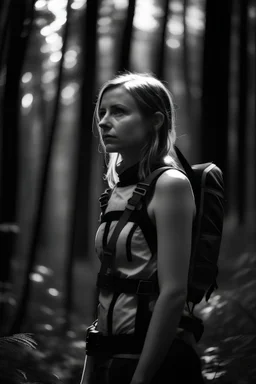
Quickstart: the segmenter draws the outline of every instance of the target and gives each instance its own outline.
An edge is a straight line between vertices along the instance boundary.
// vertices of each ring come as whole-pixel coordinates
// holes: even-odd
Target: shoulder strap
[[[107,188],[101,195],[99,199],[98,199],[100,203],[100,206],[102,213],[105,213],[106,208],[108,204],[109,199],[111,194],[112,189],[111,188]]]
[[[119,235],[124,227],[128,221],[130,216],[135,209],[139,206],[141,200],[147,193],[153,181],[158,177],[165,171],[174,168],[169,166],[164,166],[153,171],[143,182],[139,182],[136,187],[131,198],[128,201],[127,205],[114,230],[108,243],[103,250],[103,257],[100,272],[100,274],[107,274],[107,275],[112,273],[112,268],[114,261],[115,257],[115,253],[116,243]]]
[[[193,190],[194,188],[194,173],[193,169],[186,158],[185,157],[182,153],[180,149],[176,146],[174,146],[175,151],[178,158],[185,171],[185,172],[191,183],[192,187]]]

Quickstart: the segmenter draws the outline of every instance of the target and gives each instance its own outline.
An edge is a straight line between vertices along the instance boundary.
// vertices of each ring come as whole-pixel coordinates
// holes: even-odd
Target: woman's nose
[[[109,117],[106,115],[104,115],[100,120],[98,125],[99,125],[100,128],[104,130],[107,129],[111,128],[111,125]]]

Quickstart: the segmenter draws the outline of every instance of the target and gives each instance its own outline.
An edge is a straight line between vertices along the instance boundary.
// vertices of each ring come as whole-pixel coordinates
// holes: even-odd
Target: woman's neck
[[[138,163],[140,160],[140,158],[136,156],[132,158],[130,157],[125,158],[123,157],[121,162],[117,165],[118,172],[122,172],[127,169]]]
[[[120,175],[121,172],[123,172],[129,168],[130,168],[134,165],[138,163],[138,161],[132,161],[134,162],[123,163],[125,162],[120,162],[117,166],[117,171]]]

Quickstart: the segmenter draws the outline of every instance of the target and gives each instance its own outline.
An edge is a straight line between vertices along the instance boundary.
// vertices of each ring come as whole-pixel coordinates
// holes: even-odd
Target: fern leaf
[[[4,345],[12,343],[21,346],[25,346],[32,349],[36,349],[37,342],[32,338],[32,334],[30,333],[21,333],[19,334],[15,334],[11,336],[4,337],[0,337],[0,347],[1,349]]]

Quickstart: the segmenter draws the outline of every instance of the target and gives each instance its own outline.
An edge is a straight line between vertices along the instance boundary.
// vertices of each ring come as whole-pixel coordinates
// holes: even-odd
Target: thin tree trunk
[[[164,4],[163,7],[164,11],[164,15],[162,24],[161,28],[160,39],[159,49],[157,55],[156,72],[155,70],[156,75],[159,79],[163,79],[164,77],[165,58],[166,48],[166,43],[167,25],[169,17],[169,5],[170,1],[168,0],[164,0]]]
[[[67,262],[66,266],[65,289],[65,300],[66,326],[69,326],[72,309],[73,277],[73,268],[75,259],[75,255],[82,255],[85,259],[89,246],[88,235],[91,224],[89,216],[90,198],[90,189],[89,183],[91,179],[91,173],[93,166],[91,162],[92,144],[92,127],[93,109],[95,96],[96,60],[97,25],[98,9],[98,0],[88,0],[85,18],[83,21],[84,29],[81,33],[84,37],[82,44],[83,65],[81,94],[80,105],[80,118],[77,148],[76,173],[76,178],[74,188],[74,195],[73,210],[71,220],[71,231]]]
[[[201,155],[202,161],[214,161],[223,171],[225,181],[228,178],[227,171],[228,135],[229,87],[230,35],[232,0],[223,1],[219,0],[214,1],[206,0],[206,20],[204,45],[203,68],[202,99],[201,138]]]
[[[187,10],[188,0],[183,0],[183,25],[184,29],[183,38],[183,70],[184,76],[185,94],[186,112],[188,115],[188,121],[191,122],[193,121],[192,112],[191,107],[192,107],[191,86],[190,82],[189,63],[189,57],[188,42],[187,21],[186,23]]]
[[[9,14],[9,20],[6,26],[8,29],[4,37],[9,39],[6,43],[4,40],[2,45],[7,53],[6,58],[6,80],[3,94],[1,142],[1,180],[0,184],[1,188],[0,192],[1,196],[0,203],[0,243],[1,251],[0,280],[2,291],[0,294],[5,295],[6,288],[10,287],[11,262],[16,241],[16,236],[18,231],[17,218],[17,200],[18,170],[18,155],[19,139],[18,134],[20,102],[20,78],[33,19],[33,0],[27,4],[21,3],[14,0],[10,3]],[[0,320],[4,325],[5,313],[8,307],[4,305],[3,300],[0,300]]]
[[[239,54],[239,88],[238,92],[239,102],[238,125],[238,144],[237,151],[238,149],[237,158],[239,159],[238,164],[237,184],[238,206],[238,219],[240,224],[244,222],[245,212],[246,181],[246,145],[247,125],[248,121],[247,117],[248,93],[248,51],[247,47],[248,31],[248,0],[239,1],[240,9],[239,15],[240,17],[240,31]]]
[[[9,1],[4,3],[0,2],[0,74],[3,69],[6,58],[7,53],[7,49],[6,48],[11,45],[9,44],[8,44],[10,36],[10,30],[9,25],[11,17],[10,18],[11,6],[11,0],[7,0]]]
[[[130,68],[130,57],[131,45],[133,29],[133,22],[135,11],[136,4],[136,0],[130,0],[128,5],[126,23],[123,31],[123,35],[121,44],[121,48],[119,60],[118,71],[122,71],[129,70]]]
[[[52,119],[50,126],[50,131],[49,140],[47,144],[46,153],[44,164],[39,187],[39,191],[38,204],[35,215],[35,222],[31,239],[31,243],[29,247],[27,260],[28,260],[24,286],[22,292],[19,304],[16,312],[16,316],[11,328],[10,334],[19,332],[24,322],[31,290],[31,281],[29,277],[35,264],[37,247],[43,220],[43,216],[48,182],[48,178],[50,169],[53,145],[57,130],[56,127],[59,114],[59,102],[61,90],[63,69],[64,55],[66,50],[69,28],[69,19],[67,16],[67,21],[65,26],[63,39],[62,56],[59,66],[59,74],[57,88],[54,105]],[[67,14],[69,17],[72,0],[68,0],[67,7]]]

